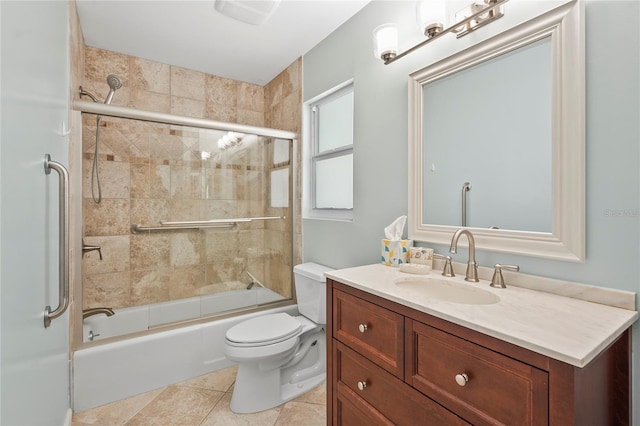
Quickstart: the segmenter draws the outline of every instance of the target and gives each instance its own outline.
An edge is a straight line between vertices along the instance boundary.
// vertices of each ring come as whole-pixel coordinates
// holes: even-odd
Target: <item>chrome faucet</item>
[[[84,310],[83,309],[82,315],[83,313],[83,319],[85,319],[91,316],[99,314],[105,314],[108,316],[112,316],[116,313],[111,308],[103,307],[100,307],[96,308],[92,308]]]
[[[457,245],[459,237],[463,234],[467,236],[469,243],[469,256],[465,278],[466,281],[475,282],[479,282],[477,269],[477,265],[475,259],[475,242],[474,238],[472,234],[469,230],[463,228],[459,228],[454,234],[451,243],[449,252],[454,254],[457,253]]]

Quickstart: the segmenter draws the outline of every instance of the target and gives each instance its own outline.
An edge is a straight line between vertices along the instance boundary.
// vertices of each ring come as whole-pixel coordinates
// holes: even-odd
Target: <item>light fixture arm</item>
[[[434,34],[420,43],[392,57],[383,58],[384,64],[387,65],[403,57],[445,35],[451,32],[460,32],[457,37],[459,38],[503,16],[503,12],[497,13],[491,13],[510,0],[489,0],[490,2],[481,10],[475,13],[439,32]],[[492,16],[486,18],[482,17],[488,13]],[[466,27],[464,31],[459,30],[462,26]],[[471,26],[472,21],[475,21],[475,25]]]

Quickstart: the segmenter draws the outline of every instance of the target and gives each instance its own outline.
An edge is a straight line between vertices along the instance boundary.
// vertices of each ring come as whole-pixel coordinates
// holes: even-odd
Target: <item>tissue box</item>
[[[387,266],[392,266],[397,267],[401,264],[409,262],[409,249],[413,244],[413,240],[395,240],[381,239],[381,262]]]

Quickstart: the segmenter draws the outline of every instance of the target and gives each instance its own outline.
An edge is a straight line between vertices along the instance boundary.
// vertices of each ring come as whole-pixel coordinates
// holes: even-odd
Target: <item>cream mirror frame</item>
[[[423,85],[550,36],[552,55],[551,121],[552,177],[552,227],[551,233],[501,229],[470,228],[475,238],[475,244],[478,249],[569,261],[582,262],[585,258],[585,103],[584,30],[582,2],[574,1],[563,5],[531,20],[413,73],[409,77],[409,123],[408,238],[438,244],[449,244],[454,233],[459,227],[423,223],[423,185],[425,174],[423,159]]]

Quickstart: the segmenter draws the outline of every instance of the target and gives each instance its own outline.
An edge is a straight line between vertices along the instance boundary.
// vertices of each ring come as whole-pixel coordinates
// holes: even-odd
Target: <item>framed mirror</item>
[[[409,75],[409,239],[440,244],[449,244],[456,229],[464,226],[473,231],[478,249],[573,261],[584,261],[585,253],[584,66],[583,19],[580,2],[571,2]]]

